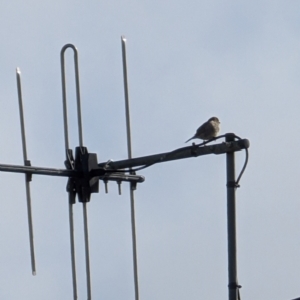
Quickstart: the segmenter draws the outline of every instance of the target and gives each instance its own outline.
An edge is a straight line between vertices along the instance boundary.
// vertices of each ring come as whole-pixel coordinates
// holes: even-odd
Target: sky
[[[121,34],[126,37],[133,157],[171,151],[184,146],[184,142],[193,135],[198,127],[214,115],[221,120],[221,134],[231,132],[250,141],[249,163],[236,192],[238,272],[241,299],[271,300],[286,300],[300,297],[300,217],[300,162],[299,158],[300,144],[298,136],[300,101],[300,1],[188,1],[71,1],[67,0],[37,1],[12,0],[1,3],[0,18],[0,138],[0,163],[23,165],[15,68],[21,69],[28,158],[34,166],[64,168],[65,161],[60,66],[60,49],[69,42],[78,47],[84,145],[92,153],[97,153],[99,162],[126,159],[127,153],[121,46]],[[190,299],[228,299],[226,192],[226,155],[209,155],[154,165],[137,173],[146,177],[135,193],[139,287],[140,299],[173,300]],[[24,175],[0,172],[0,243],[0,298],[9,300],[28,299],[72,299],[72,285],[68,215],[67,179],[34,175],[31,184],[31,190],[37,275],[32,277],[31,272]],[[122,186],[122,196],[118,195],[117,183],[109,183],[109,193],[105,195],[104,186],[100,181],[100,193],[92,195],[88,208],[92,299],[134,299],[134,291],[129,190],[126,182]],[[75,203],[74,210],[78,299],[86,299],[85,268],[82,205]],[[66,51],[70,141],[73,150],[78,144],[72,50]],[[245,152],[236,152],[236,173],[240,173],[245,157]]]

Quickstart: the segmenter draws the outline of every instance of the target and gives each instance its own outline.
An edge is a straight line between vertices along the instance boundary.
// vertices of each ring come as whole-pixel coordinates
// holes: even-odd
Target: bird
[[[220,129],[220,125],[219,127],[220,122],[218,118],[216,117],[211,117],[208,121],[201,125],[197,130],[194,136],[189,139],[184,143],[186,143],[191,140],[197,138],[204,140],[209,140],[217,136]]]

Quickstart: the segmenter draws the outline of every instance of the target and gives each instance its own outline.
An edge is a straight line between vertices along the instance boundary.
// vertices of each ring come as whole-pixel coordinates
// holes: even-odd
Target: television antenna
[[[135,300],[139,299],[137,253],[136,236],[134,193],[138,183],[144,182],[145,178],[140,175],[136,175],[136,172],[155,164],[174,160],[213,154],[226,154],[227,184],[227,206],[228,256],[229,300],[239,300],[239,285],[237,279],[236,240],[236,222],[235,193],[242,175],[245,170],[248,160],[248,149],[251,143],[246,139],[242,139],[231,132],[213,139],[225,138],[225,142],[212,145],[208,145],[212,140],[177,149],[169,152],[135,158],[132,157],[130,119],[126,53],[126,40],[123,35],[121,38],[123,70],[126,123],[128,159],[117,161],[108,160],[107,162],[98,163],[96,153],[89,153],[83,142],[83,134],[81,112],[80,85],[79,78],[78,49],[72,44],[66,44],[60,51],[64,129],[65,151],[66,158],[65,163],[65,169],[49,168],[32,166],[27,156],[25,128],[21,82],[21,72],[18,67],[16,72],[20,119],[24,165],[0,164],[0,171],[21,173],[25,173],[25,180],[31,263],[32,274],[36,276],[36,269],[33,232],[33,221],[31,209],[30,183],[33,175],[59,176],[68,178],[67,185],[69,216],[71,262],[73,290],[73,299],[77,299],[77,288],[73,212],[73,206],[76,202],[76,195],[83,208],[83,218],[85,253],[87,299],[92,299],[90,269],[87,205],[91,198],[91,194],[99,192],[99,180],[103,181],[105,185],[105,191],[108,192],[107,184],[110,180],[118,183],[119,193],[121,195],[121,182],[129,182],[130,186],[131,224],[132,235]],[[79,145],[75,149],[74,154],[69,145],[67,102],[65,67],[65,53],[66,49],[72,49],[74,54],[75,83],[76,93],[78,140]],[[235,152],[246,150],[246,158],[244,166],[237,180],[235,174]]]

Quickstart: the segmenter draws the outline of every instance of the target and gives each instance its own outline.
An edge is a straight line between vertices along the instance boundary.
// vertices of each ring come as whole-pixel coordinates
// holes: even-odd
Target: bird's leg
[[[191,155],[196,156],[197,156],[197,152],[196,151],[198,147],[195,143],[192,143],[191,150]]]

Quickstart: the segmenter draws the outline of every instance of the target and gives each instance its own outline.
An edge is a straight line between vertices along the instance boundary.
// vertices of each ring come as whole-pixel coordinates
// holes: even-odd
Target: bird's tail
[[[194,136],[192,137],[185,142],[186,143],[194,138]]]

